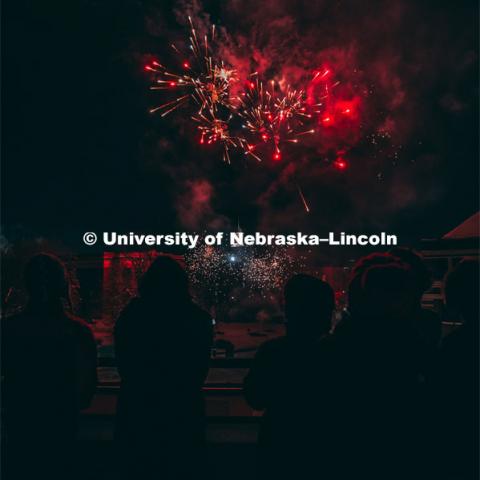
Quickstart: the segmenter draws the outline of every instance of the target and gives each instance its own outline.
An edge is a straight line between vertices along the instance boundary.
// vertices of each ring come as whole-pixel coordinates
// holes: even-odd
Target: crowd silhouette
[[[376,253],[360,259],[353,269],[348,291],[348,307],[334,326],[335,296],[329,284],[306,273],[292,276],[284,288],[286,336],[267,341],[259,349],[244,382],[244,397],[253,409],[263,411],[258,446],[257,479],[429,479],[464,480],[478,478],[479,338],[479,261],[464,259],[445,277],[444,296],[448,313],[462,324],[442,340],[440,317],[422,308],[421,299],[432,280],[421,258],[411,250],[397,248],[387,253]],[[117,407],[115,439],[118,453],[115,471],[128,478],[195,479],[212,477],[208,470],[202,389],[208,372],[212,342],[212,319],[191,299],[186,272],[170,257],[159,256],[139,281],[138,294],[121,312],[114,330],[115,350],[121,386]],[[75,474],[75,442],[79,412],[90,404],[96,388],[96,351],[94,338],[89,326],[69,313],[69,280],[61,260],[42,253],[29,260],[24,275],[29,301],[22,313],[2,319],[2,472],[6,478],[73,478]]]

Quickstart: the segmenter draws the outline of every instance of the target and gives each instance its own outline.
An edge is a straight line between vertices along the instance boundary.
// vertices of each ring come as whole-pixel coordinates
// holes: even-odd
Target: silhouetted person
[[[244,390],[247,401],[254,409],[265,410],[262,420],[259,442],[259,478],[309,478],[309,473],[318,460],[316,441],[322,418],[329,413],[319,409],[318,399],[323,393],[317,379],[318,371],[323,366],[317,364],[318,342],[330,332],[334,305],[334,293],[330,286],[321,280],[308,275],[297,275],[288,280],[284,292],[287,327],[286,336],[265,342],[258,350],[253,364],[244,382]]]
[[[375,252],[358,260],[351,271],[350,280],[347,291],[347,307],[342,313],[342,318],[335,327],[335,331],[339,332],[339,331],[350,328],[352,315],[358,316],[362,307],[362,292],[363,292],[361,283],[363,273],[369,268],[376,265],[392,264],[397,261],[392,255],[384,253]]]
[[[442,444],[438,446],[437,460],[446,479],[479,479],[479,398],[479,286],[479,262],[471,260],[462,261],[446,278],[444,292],[446,305],[451,315],[461,320],[464,324],[444,339],[441,349],[436,393],[440,408],[438,419]]]
[[[208,372],[212,339],[212,319],[194,303],[189,295],[187,275],[180,265],[171,258],[162,256],[156,259],[139,282],[139,296],[131,301],[121,314],[115,326],[115,348],[119,372],[122,380],[120,396],[117,411],[117,436],[123,461],[127,461],[126,472],[129,478],[191,479],[202,477],[205,460],[204,441],[204,409],[202,388]]]
[[[416,299],[412,273],[409,267],[390,256],[377,254],[361,260],[354,273],[349,290],[350,296],[350,315],[334,334],[322,342],[323,364],[329,368],[321,372],[325,393],[322,408],[329,412],[329,420],[318,434],[326,446],[324,453],[327,473],[323,478],[338,478],[401,479],[422,478],[424,470],[423,435],[423,400],[419,384],[419,356],[413,319]],[[319,478],[324,466],[319,464]]]
[[[79,410],[89,405],[96,386],[96,345],[90,328],[81,320],[67,313],[66,306],[69,302],[69,284],[64,267],[58,259],[49,255],[41,254],[32,258],[26,266],[25,281],[29,300],[24,312],[4,319],[2,327],[3,424],[4,444],[3,467],[6,478],[72,478],[72,456],[74,452]]]
[[[425,378],[430,375],[433,367],[437,360],[438,350],[441,338],[441,319],[435,312],[423,308],[421,303],[423,295],[432,286],[432,279],[431,274],[419,254],[408,248],[396,247],[390,251],[390,254],[397,258],[409,267],[413,276],[415,297],[415,301],[414,316],[413,320],[419,344],[419,349],[423,348],[424,354],[422,360],[422,374]]]

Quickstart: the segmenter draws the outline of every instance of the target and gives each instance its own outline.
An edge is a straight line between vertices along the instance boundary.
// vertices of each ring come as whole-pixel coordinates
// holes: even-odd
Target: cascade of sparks
[[[186,268],[193,286],[198,289],[208,290],[217,297],[220,291],[231,288],[240,284],[248,293],[260,292],[264,295],[282,288],[286,280],[293,274],[303,270],[305,266],[303,256],[291,255],[286,247],[272,247],[264,250],[251,247],[238,247],[231,249],[220,247],[207,246],[202,244],[185,255]]]
[[[198,124],[197,128],[200,132],[200,144],[209,144],[220,142],[223,146],[223,157],[224,161],[230,162],[229,149],[234,148],[243,148],[245,140],[241,137],[231,136],[229,123],[232,117],[233,107],[230,100],[230,85],[238,81],[236,70],[225,65],[223,61],[216,59],[212,53],[210,45],[215,39],[215,26],[213,25],[209,34],[204,36],[203,41],[199,41],[197,34],[190,16],[188,20],[190,25],[189,48],[193,55],[193,61],[184,60],[182,63],[183,73],[174,73],[155,60],[144,68],[156,75],[155,85],[150,88],[154,90],[177,90],[182,93],[174,99],[151,109],[150,113],[159,113],[163,117],[190,102],[198,108],[197,112],[191,116],[192,120]],[[177,54],[182,55],[178,48],[173,43],[171,46]]]
[[[248,133],[251,139],[247,139],[247,148],[244,153],[252,156],[258,160],[262,160],[254,152],[260,142],[266,143],[270,142],[273,148],[273,160],[281,160],[281,143],[287,142],[298,143],[298,137],[308,133],[314,133],[314,129],[305,130],[305,120],[311,119],[312,115],[306,112],[305,100],[306,96],[305,91],[292,89],[289,85],[284,93],[276,91],[273,79],[270,83],[270,90],[257,78],[255,82],[249,82],[248,89],[236,98],[238,104],[235,112],[243,119],[243,127]]]
[[[330,98],[331,90],[338,82],[330,83],[331,70],[327,68],[314,72],[306,89],[296,89],[289,85],[282,88],[272,80],[266,83],[260,79],[257,72],[251,73],[244,83],[246,87],[239,93],[232,94],[232,86],[240,82],[236,69],[229,65],[215,54],[214,47],[216,39],[215,26],[200,41],[194,27],[191,17],[188,17],[189,27],[189,45],[190,55],[184,55],[174,44],[170,45],[181,58],[192,57],[192,61],[187,59],[179,62],[183,71],[177,72],[171,70],[154,60],[144,68],[155,75],[152,90],[171,90],[180,92],[175,98],[151,109],[149,113],[158,113],[163,117],[190,103],[198,110],[190,117],[197,125],[200,135],[199,140],[200,144],[222,143],[224,161],[230,162],[229,150],[240,149],[244,154],[261,161],[263,156],[256,150],[263,144],[271,145],[270,152],[273,160],[281,160],[281,145],[288,143],[298,144],[304,135],[313,134],[318,130],[318,125],[328,128],[333,120]],[[323,85],[320,96],[312,100],[312,92],[319,81]],[[347,116],[352,112],[348,105],[340,113]],[[240,129],[233,126],[237,123],[241,123]]]
[[[158,113],[163,117],[190,104],[189,117],[195,124],[199,132],[199,144],[204,145],[221,144],[223,152],[223,161],[231,163],[231,151],[238,151],[260,162],[269,154],[274,162],[282,160],[282,148],[288,144],[298,144],[308,135],[312,135],[321,130],[325,132],[333,126],[356,117],[356,102],[351,100],[337,100],[332,98],[332,89],[340,83],[332,79],[332,70],[327,67],[315,70],[305,88],[296,88],[271,80],[266,82],[259,78],[258,72],[251,73],[247,79],[240,79],[236,69],[220,58],[215,47],[217,39],[215,25],[200,39],[189,16],[189,54],[182,53],[174,44],[170,45],[180,58],[181,71],[171,70],[155,60],[146,65],[145,69],[153,74],[152,90],[167,90],[178,92],[176,97],[151,109],[149,113]],[[311,211],[301,189],[297,184],[298,193],[306,212]],[[332,165],[339,170],[345,169],[348,165],[343,158]]]

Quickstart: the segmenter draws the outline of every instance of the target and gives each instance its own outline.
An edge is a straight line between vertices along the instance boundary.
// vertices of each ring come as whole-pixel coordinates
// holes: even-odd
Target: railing
[[[203,387],[206,411],[209,423],[222,424],[258,423],[258,413],[249,407],[244,398],[243,389],[243,377],[251,364],[253,359],[218,359],[212,359],[210,367],[211,371],[217,369],[238,369],[242,371],[232,376],[233,381],[227,382],[218,382],[214,373],[207,382]],[[120,391],[120,381],[115,379],[104,381],[100,378],[91,407],[83,412],[84,416],[99,419],[111,419],[115,414],[118,395]],[[116,365],[115,358],[99,358],[99,368],[114,369]],[[116,377],[116,371],[112,376]]]
[[[212,358],[210,362],[210,368],[248,368],[252,365],[253,359],[249,358]],[[98,357],[98,367],[116,367],[116,359],[113,357]]]

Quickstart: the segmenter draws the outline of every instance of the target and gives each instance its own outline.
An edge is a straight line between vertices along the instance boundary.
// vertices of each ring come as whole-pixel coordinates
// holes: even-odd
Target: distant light
[[[338,170],[345,170],[347,167],[348,166],[346,161],[342,158],[340,157],[335,160],[334,165]]]
[[[232,254],[229,258],[229,259],[231,262],[235,262],[236,261],[236,257],[233,255]]]

